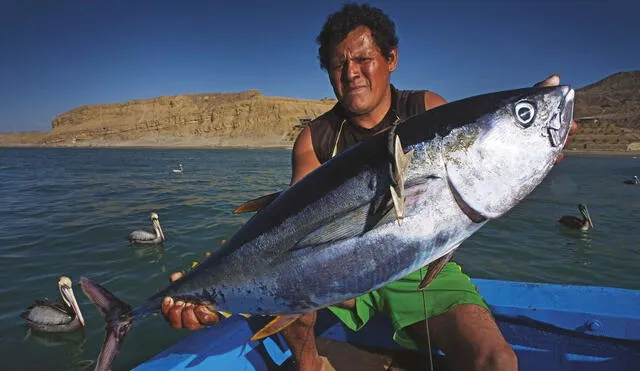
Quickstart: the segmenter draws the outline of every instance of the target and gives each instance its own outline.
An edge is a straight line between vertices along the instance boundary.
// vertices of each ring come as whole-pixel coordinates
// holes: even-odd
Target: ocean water
[[[70,370],[91,369],[104,337],[104,325],[98,310],[84,295],[76,283],[80,276],[90,276],[133,306],[167,284],[169,273],[189,267],[192,261],[202,259],[205,252],[214,250],[246,221],[251,215],[232,215],[230,211],[245,201],[286,187],[290,177],[290,150],[94,149],[0,149],[0,355],[3,370]],[[638,268],[640,260],[640,188],[623,184],[622,180],[640,173],[640,159],[629,157],[569,157],[559,164],[538,188],[505,216],[489,223],[461,246],[454,258],[471,277],[542,282],[596,285],[640,289]],[[19,314],[37,299],[48,298],[58,300],[57,279],[62,274],[70,276],[87,324],[84,330],[70,334],[42,334],[26,331]],[[135,323],[114,366],[115,370],[130,369],[191,333],[186,330],[172,330],[160,316]],[[150,211],[158,212],[167,240],[163,245],[147,247],[129,246],[125,236],[133,229],[150,227]],[[562,215],[579,215],[577,203],[587,203],[595,226],[591,232],[569,231],[555,220]],[[179,162],[185,166],[182,174],[171,173]]]

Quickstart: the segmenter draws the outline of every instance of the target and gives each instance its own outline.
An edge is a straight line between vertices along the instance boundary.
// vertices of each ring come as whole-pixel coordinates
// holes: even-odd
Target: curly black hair
[[[355,3],[344,4],[339,11],[329,16],[316,40],[319,45],[318,56],[322,70],[328,70],[331,49],[332,45],[339,43],[344,40],[348,33],[360,26],[366,26],[371,30],[372,36],[375,42],[380,49],[383,56],[388,59],[391,57],[391,50],[397,48],[399,40],[396,34],[394,22],[384,13],[379,9],[366,4],[359,5]]]

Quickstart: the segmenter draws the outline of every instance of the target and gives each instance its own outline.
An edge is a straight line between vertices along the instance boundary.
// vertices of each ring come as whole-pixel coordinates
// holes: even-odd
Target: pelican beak
[[[59,283],[59,289],[64,301],[74,310],[78,319],[83,326],[85,326],[85,322],[77,301],[71,286],[65,283]]]
[[[155,228],[157,232],[160,236],[163,242],[164,240],[165,242],[165,237],[162,228],[158,219],[154,219],[153,222]]]
[[[586,218],[589,224],[590,228],[594,228],[594,226],[592,220],[588,211],[587,207],[585,206],[582,211],[583,216]]]

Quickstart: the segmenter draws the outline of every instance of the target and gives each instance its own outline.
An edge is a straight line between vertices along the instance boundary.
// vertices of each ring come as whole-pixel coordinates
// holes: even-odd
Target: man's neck
[[[387,90],[380,104],[370,112],[360,115],[349,114],[349,119],[352,123],[363,128],[370,129],[378,125],[384,118],[391,107],[392,99],[391,91],[391,87],[388,86]]]

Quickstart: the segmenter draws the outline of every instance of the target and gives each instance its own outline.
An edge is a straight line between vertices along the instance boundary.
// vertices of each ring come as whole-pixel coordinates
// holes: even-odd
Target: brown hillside
[[[52,130],[45,133],[19,133],[0,135],[0,145],[91,146],[143,145],[160,146],[290,146],[300,128],[300,120],[314,118],[328,110],[336,103],[335,99],[309,100],[265,96],[255,89],[237,93],[219,93],[167,96],[119,103],[81,106],[58,116],[52,121]],[[575,117],[581,127],[568,146],[568,150],[593,151],[617,151],[640,150],[640,71],[616,73],[576,91]]]
[[[640,70],[613,74],[597,82],[577,90],[576,95],[574,116],[580,125],[580,129],[572,139],[568,149],[606,151],[624,151],[629,149],[640,150]]]
[[[35,138],[40,145],[67,146],[97,145],[119,143],[171,144],[182,139],[181,144],[214,145],[232,142],[243,143],[249,142],[258,144],[262,141],[271,145],[290,145],[298,130],[300,119],[314,118],[328,110],[335,104],[335,99],[309,100],[265,96],[256,90],[237,93],[221,93],[168,96],[119,103],[81,106],[58,116],[52,121],[52,131]]]

